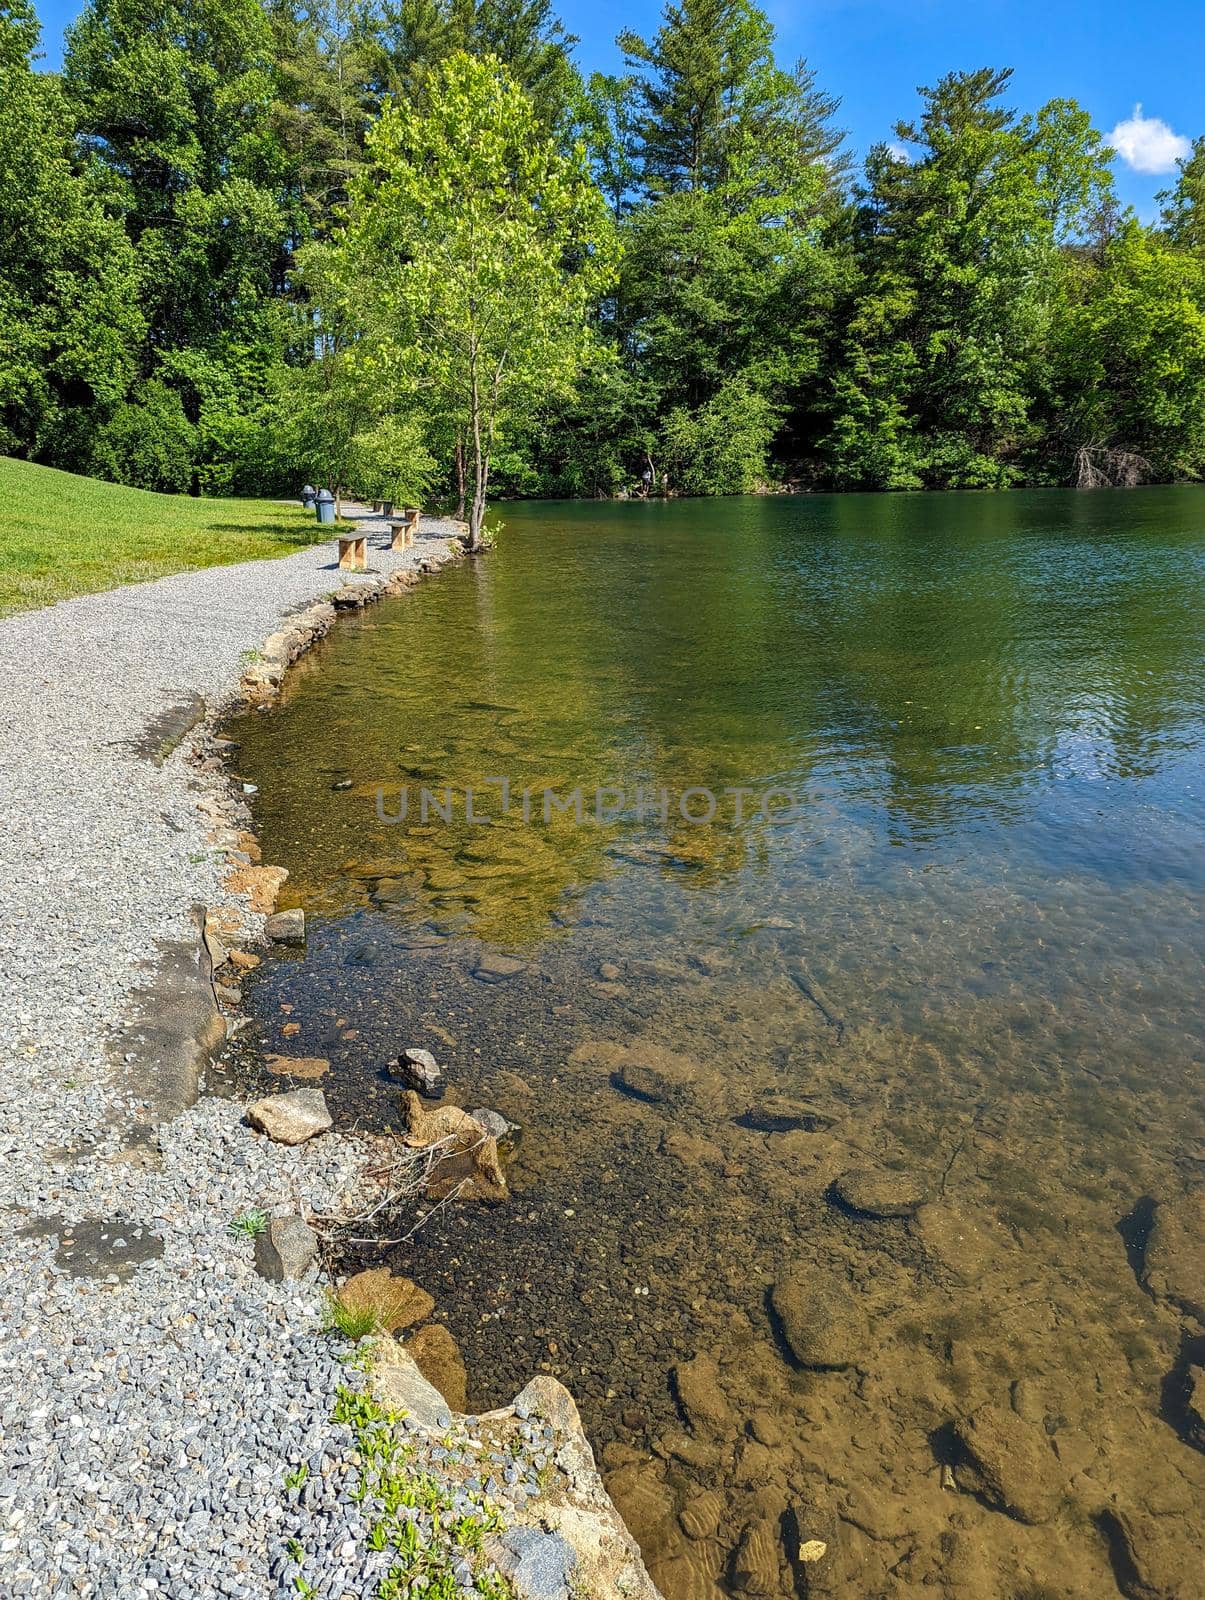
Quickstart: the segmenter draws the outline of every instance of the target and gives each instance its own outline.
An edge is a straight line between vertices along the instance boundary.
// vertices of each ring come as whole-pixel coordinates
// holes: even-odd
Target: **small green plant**
[[[306,1463],[302,1463],[294,1469],[284,1474],[283,1482],[286,1489],[299,1489],[305,1485],[309,1475],[309,1468]]]
[[[380,1331],[377,1313],[370,1307],[351,1307],[342,1302],[336,1294],[328,1293],[325,1304],[323,1328],[325,1332],[337,1333],[354,1343]]]
[[[246,1237],[254,1239],[266,1231],[269,1223],[269,1216],[260,1209],[252,1209],[238,1215],[228,1225],[228,1232],[237,1237]]]
[[[305,1550],[300,1541],[295,1537],[290,1537],[286,1542],[285,1549],[291,1559],[299,1563],[303,1562],[305,1558]]]
[[[477,1592],[488,1600],[515,1600],[513,1588],[483,1561],[485,1535],[499,1531],[502,1524],[496,1508],[487,1501],[480,1502],[476,1510],[458,1515],[454,1511],[456,1485],[446,1483],[418,1464],[416,1448],[399,1434],[397,1427],[403,1416],[382,1406],[366,1392],[342,1385],[338,1391],[332,1419],[351,1428],[360,1465],[352,1497],[376,1512],[364,1542],[374,1553],[391,1552],[395,1558],[376,1592],[376,1600],[409,1600],[421,1593],[424,1600],[454,1600],[461,1591],[456,1575],[456,1563],[467,1559],[473,1567]],[[419,1521],[430,1528],[425,1537]]]

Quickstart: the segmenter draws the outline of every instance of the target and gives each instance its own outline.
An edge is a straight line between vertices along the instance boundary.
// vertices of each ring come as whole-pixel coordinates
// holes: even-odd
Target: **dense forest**
[[[548,0],[95,0],[69,30],[61,73],[39,70],[39,27],[29,0],[1,0],[0,30],[0,451],[146,488],[260,495],[296,490],[300,473],[367,493],[459,498],[479,528],[486,494],[728,493],[773,486],[882,489],[1133,483],[1205,474],[1205,138],[1197,140],[1151,227],[1117,205],[1106,143],[1074,100],[1012,110],[1007,70],[958,71],[919,91],[915,112],[855,170],[832,99],[807,64],[781,65],[767,16],[747,0],[679,0],[653,38],[620,33],[627,71],[584,80]]]

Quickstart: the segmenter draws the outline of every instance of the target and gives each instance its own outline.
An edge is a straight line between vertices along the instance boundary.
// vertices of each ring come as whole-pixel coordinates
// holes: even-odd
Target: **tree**
[[[837,319],[839,333],[831,390],[831,426],[819,445],[826,472],[837,487],[990,487],[1016,482],[1037,439],[1031,404],[1041,391],[1045,341],[1065,273],[1060,246],[1080,236],[1111,195],[1107,147],[1074,102],[1052,102],[1033,118],[1022,118],[998,104],[1011,72],[985,69],[948,75],[933,89],[923,89],[921,121],[895,127],[903,151],[880,145],[870,152],[853,225],[852,244],[858,275],[853,301]]]
[[[74,169],[71,120],[56,79],[34,72],[29,61],[39,33],[29,0],[12,0],[0,16],[0,236],[5,241],[0,257],[0,450],[77,465],[87,455],[87,429],[125,394],[132,377],[143,324],[139,309],[133,256],[119,219],[111,214],[98,187]]]
[[[340,220],[349,198],[352,181],[365,165],[365,133],[379,110],[379,19],[369,0],[269,0],[268,13],[273,35],[271,126],[282,156],[281,180],[292,205],[295,243],[328,233]]]
[[[481,549],[491,462],[501,439],[551,397],[568,394],[597,347],[590,317],[613,272],[613,232],[604,202],[589,178],[583,151],[564,157],[544,128],[531,101],[500,63],[457,53],[430,75],[422,109],[388,106],[368,139],[378,172],[359,187],[350,225],[340,244],[340,310],[365,330],[356,359],[367,363],[379,381],[411,386],[434,414],[449,419],[466,442],[472,494],[469,512],[469,549]]]
[[[1194,140],[1190,155],[1178,162],[1178,178],[1174,189],[1161,192],[1158,197],[1163,204],[1162,223],[1172,243],[1180,248],[1205,251],[1205,135]]]
[[[831,295],[831,264],[822,242],[823,221],[835,202],[841,135],[830,124],[837,103],[820,91],[805,63],[788,74],[774,63],[772,29],[764,14],[745,0],[685,0],[667,9],[663,26],[651,41],[626,32],[619,37],[634,73],[634,151],[646,204],[633,210],[625,225],[625,259],[616,319],[637,405],[634,419],[650,456],[667,444],[670,463],[685,463],[682,442],[689,437],[708,459],[697,459],[676,481],[699,488],[759,480],[788,388],[816,372],[818,319]],[[734,410],[757,427],[741,428],[743,468],[735,474],[717,419]],[[672,441],[661,437],[670,417]]]
[[[217,439],[237,416],[251,416],[262,403],[276,366],[286,358],[297,331],[285,308],[292,237],[283,155],[271,127],[272,33],[259,0],[92,0],[68,32],[62,81],[93,179],[120,209],[133,250],[146,331],[139,357],[140,379],[174,387],[198,439]],[[216,427],[212,414],[218,404],[231,408]],[[213,464],[201,461],[203,478]]]
[[[1079,263],[1052,342],[1053,400],[1049,448],[1063,479],[1085,486],[1198,476],[1205,472],[1205,256],[1176,248],[1156,231],[1144,229],[1132,217],[1105,249],[1102,260]]]
[[[824,163],[837,170],[843,135],[830,125],[839,103],[817,89],[814,75],[802,60],[790,74],[777,67],[773,53],[774,31],[766,15],[748,0],[685,0],[667,6],[663,25],[650,41],[626,29],[617,40],[637,78],[642,109],[636,125],[640,143],[642,176],[649,194],[720,188],[738,173],[759,166],[771,187],[781,187],[788,169]]]
[[[546,130],[562,132],[580,97],[580,79],[570,57],[576,38],[568,33],[552,11],[551,0],[396,0],[387,0],[381,32],[382,60],[381,87],[421,104],[427,80],[436,69],[460,52],[498,60],[530,98]]]

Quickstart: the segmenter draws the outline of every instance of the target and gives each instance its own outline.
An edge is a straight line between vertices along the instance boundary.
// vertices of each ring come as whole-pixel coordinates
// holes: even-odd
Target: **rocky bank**
[[[6,1596],[365,1596],[386,1583],[484,1599],[655,1596],[636,1549],[601,1487],[571,1399],[552,1379],[536,1380],[508,1409],[465,1418],[422,1375],[405,1342],[324,1331],[323,1219],[356,1212],[379,1146],[326,1131],[317,1088],[296,1142],[282,1142],[222,1093],[221,1046],[238,1027],[239,982],[265,935],[302,940],[303,918],[271,919],[284,873],[263,863],[212,725],[240,700],[269,703],[289,666],[347,608],[359,608],[453,559],[456,526],[425,518],[417,545],[395,555],[372,523],[369,574],[340,574],[330,545],[274,561],[197,572],[74,600],[0,622],[3,899],[0,903],[0,1103],[0,1594]],[[436,1323],[412,1337],[429,1370],[456,1371]]]

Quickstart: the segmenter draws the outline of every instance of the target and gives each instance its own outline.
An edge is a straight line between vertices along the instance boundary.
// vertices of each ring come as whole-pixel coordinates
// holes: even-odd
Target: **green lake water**
[[[500,547],[340,626],[291,673],[282,706],[234,725],[267,859],[290,868],[285,900],[308,911],[306,955],[269,960],[248,993],[266,1051],[331,1060],[323,1087],[342,1126],[400,1126],[384,1062],[408,1044],[433,1050],[458,1104],[494,1107],[522,1127],[508,1165],[509,1202],[446,1205],[386,1260],[430,1289],[464,1354],[473,1406],[503,1402],[539,1367],[572,1388],[613,1490],[668,1600],[730,1594],[1108,1597],[1138,1558],[1118,1528],[1155,1527],[1167,1571],[1199,1572],[1200,1441],[1185,1402],[1188,1369],[1205,1359],[1200,1327],[1140,1283],[1149,1219],[1201,1181],[1202,640],[1205,490],[1155,489],[1131,493],[805,497],[652,504],[506,506]],[[991,1501],[958,1433],[981,1407],[1002,1407],[1052,1461],[1058,1509],[1036,1524]],[[841,1366],[808,1366],[782,1312],[786,1283],[824,1313]],[[870,1216],[842,1200],[841,1175],[865,1169],[909,1196],[902,1215]],[[815,1537],[825,1556],[801,1563],[799,1544]]]

